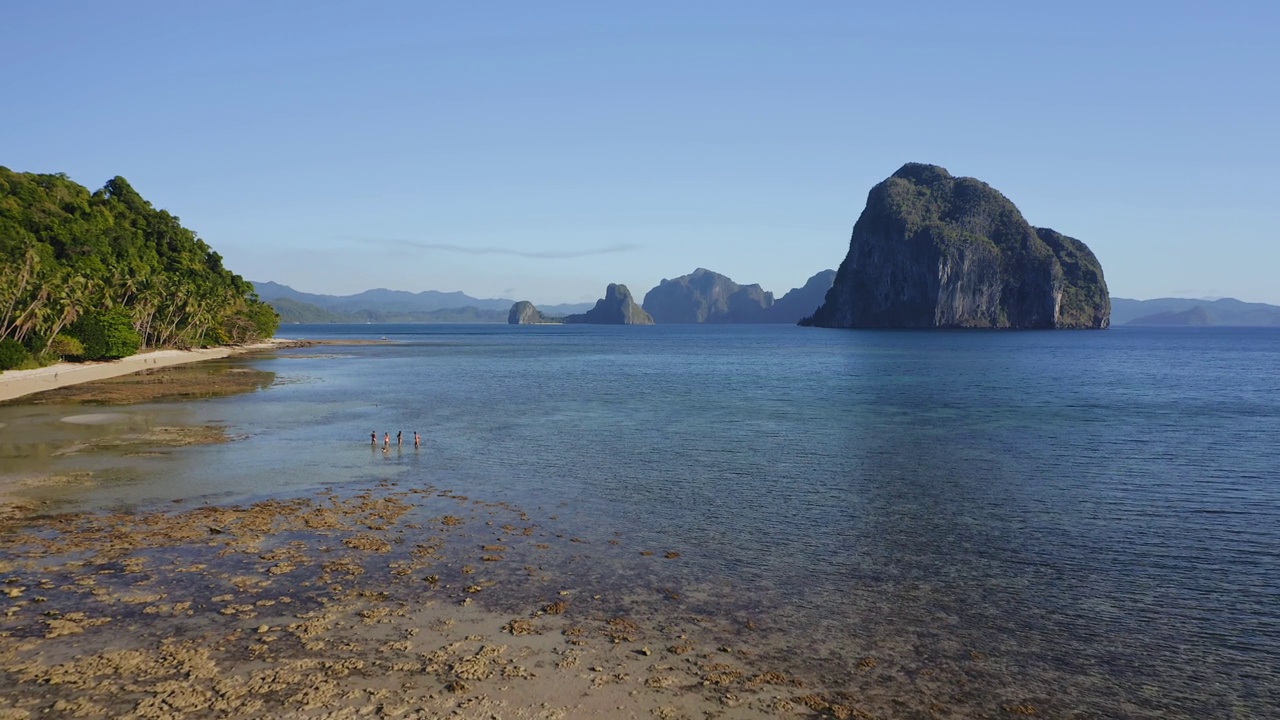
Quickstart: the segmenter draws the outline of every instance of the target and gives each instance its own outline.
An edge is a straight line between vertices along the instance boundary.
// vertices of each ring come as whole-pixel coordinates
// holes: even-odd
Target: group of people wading
[[[391,444],[390,433],[384,433],[383,452],[389,452]],[[413,444],[415,448],[419,448],[421,443],[421,439],[418,432],[414,430],[413,437]],[[397,446],[403,446],[403,432],[397,431],[396,442]],[[371,445],[377,446],[377,433],[375,431],[371,433]]]

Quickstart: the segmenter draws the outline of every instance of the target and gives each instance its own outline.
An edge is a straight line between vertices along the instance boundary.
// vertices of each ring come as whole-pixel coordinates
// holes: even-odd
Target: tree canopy
[[[142,347],[189,347],[243,343],[270,336],[278,325],[278,315],[254,294],[252,285],[223,266],[221,256],[169,212],[156,209],[119,176],[94,193],[61,174],[18,173],[0,166],[0,339],[13,339],[39,355],[69,344],[55,341],[62,332],[84,342],[86,352],[93,345],[77,334],[95,332],[94,341],[101,340],[105,321],[127,320]],[[109,354],[120,352],[132,343],[112,344]]]

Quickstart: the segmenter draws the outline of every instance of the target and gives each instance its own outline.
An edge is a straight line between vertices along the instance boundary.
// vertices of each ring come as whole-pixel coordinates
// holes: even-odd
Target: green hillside
[[[92,192],[61,174],[20,173],[0,166],[0,342],[12,368],[23,350],[40,363],[61,356],[108,358],[131,354],[141,347],[188,347],[247,343],[273,334],[279,319],[272,308],[257,299],[250,284],[223,266],[221,256],[169,212],[155,209],[121,177],[111,178],[102,189]]]

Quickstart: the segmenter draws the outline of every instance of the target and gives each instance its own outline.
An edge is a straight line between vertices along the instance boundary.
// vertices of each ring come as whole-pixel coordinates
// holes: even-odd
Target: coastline
[[[71,363],[64,362],[33,370],[11,370],[0,373],[0,403],[44,391],[132,374],[139,371],[227,357],[250,352],[293,346],[299,341],[274,339],[265,342],[242,346],[230,346],[193,350],[158,350],[139,354],[113,361],[101,362]]]

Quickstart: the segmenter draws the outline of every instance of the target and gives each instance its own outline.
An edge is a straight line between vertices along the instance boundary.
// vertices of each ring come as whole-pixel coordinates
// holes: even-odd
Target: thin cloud
[[[410,247],[425,250],[449,252],[471,255],[499,255],[537,259],[566,259],[622,253],[642,249],[641,245],[623,243],[579,250],[521,250],[491,246],[466,246],[450,243],[428,242],[414,240],[363,238],[344,236],[339,239],[358,243],[400,247]]]

